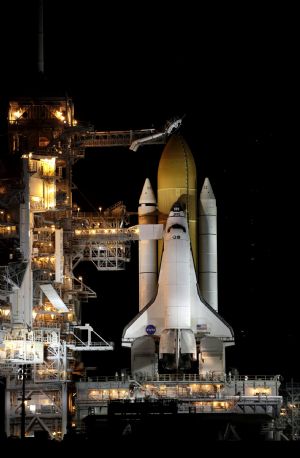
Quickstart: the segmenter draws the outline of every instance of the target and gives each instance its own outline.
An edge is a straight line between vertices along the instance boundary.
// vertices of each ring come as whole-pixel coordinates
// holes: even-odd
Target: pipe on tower
[[[38,72],[42,74],[44,73],[44,41],[43,20],[43,0],[40,0],[39,3],[38,25]]]

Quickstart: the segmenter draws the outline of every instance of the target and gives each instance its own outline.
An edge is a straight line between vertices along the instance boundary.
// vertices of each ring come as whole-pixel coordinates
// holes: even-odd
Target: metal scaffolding
[[[20,434],[21,420],[19,397],[20,385],[17,376],[18,367],[28,363],[32,369],[32,379],[27,383],[26,392],[27,397],[25,434],[32,434],[35,429],[44,429],[54,438],[62,438],[66,431],[68,414],[73,415],[73,405],[68,398],[73,372],[82,370],[79,352],[113,350],[112,342],[107,342],[88,325],[81,325],[80,303],[96,296],[95,292],[74,275],[73,271],[80,261],[90,261],[100,270],[122,270],[130,260],[130,243],[138,238],[138,232],[128,228],[129,215],[122,201],[105,210],[88,214],[75,210],[72,201],[72,167],[80,159],[84,158],[86,147],[130,146],[135,151],[140,144],[151,144],[164,143],[171,131],[177,128],[181,121],[170,123],[161,131],[151,130],[95,132],[92,126],[80,124],[75,120],[73,101],[68,97],[22,97],[9,103],[8,118],[9,149],[20,166],[19,175],[16,180],[1,184],[1,204],[6,208],[13,205],[14,219],[1,213],[0,243],[6,244],[9,238],[13,248],[6,264],[1,261],[0,274],[0,336],[2,343],[0,350],[0,370],[7,378],[6,403],[6,433],[16,435]],[[87,340],[82,335],[86,330],[88,334]]]

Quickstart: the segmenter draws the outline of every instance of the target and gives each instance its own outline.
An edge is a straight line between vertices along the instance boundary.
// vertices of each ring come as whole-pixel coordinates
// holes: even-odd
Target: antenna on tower
[[[38,72],[42,74],[44,74],[44,42],[43,21],[43,0],[39,0],[39,17],[38,22],[39,20],[38,29]]]

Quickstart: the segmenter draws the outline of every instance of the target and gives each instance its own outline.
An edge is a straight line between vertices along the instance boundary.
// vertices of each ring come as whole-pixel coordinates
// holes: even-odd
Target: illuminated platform
[[[145,429],[145,423],[157,427],[157,421],[165,428],[170,429],[173,424],[178,428],[188,424],[193,428],[194,422],[209,425],[215,424],[215,431],[221,431],[223,436],[227,434],[239,435],[245,423],[259,432],[263,431],[267,434],[273,434],[272,426],[275,419],[279,417],[283,398],[278,394],[280,383],[277,376],[246,377],[248,376],[230,377],[219,374],[208,374],[206,378],[195,374],[161,374],[151,380],[136,380],[127,375],[120,374],[114,377],[100,377],[96,379],[90,379],[76,383],[77,396],[76,400],[77,422],[77,427],[94,431],[98,428],[103,428],[105,423],[120,424],[125,421],[130,421],[134,428],[140,428]]]

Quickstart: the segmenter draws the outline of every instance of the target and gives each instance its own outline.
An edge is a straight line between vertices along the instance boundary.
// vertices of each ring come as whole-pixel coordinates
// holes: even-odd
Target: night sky
[[[199,192],[205,176],[209,176],[217,199],[218,211],[219,312],[234,328],[237,345],[228,351],[227,367],[237,367],[241,374],[282,374],[285,378],[300,377],[298,358],[300,342],[297,317],[299,302],[296,298],[296,275],[292,266],[296,251],[295,211],[299,208],[292,203],[296,185],[296,139],[297,76],[296,29],[293,20],[294,12],[282,9],[246,7],[237,9],[229,6],[206,8],[196,2],[185,2],[178,7],[172,2],[142,2],[138,8],[135,2],[98,2],[87,0],[76,5],[71,1],[45,0],[45,69],[48,85],[58,88],[57,96],[66,91],[74,98],[76,119],[90,122],[99,130],[135,129],[153,127],[162,128],[166,120],[185,114],[182,132],[194,155],[198,171]],[[162,147],[143,147],[136,153],[120,148],[87,151],[86,158],[74,166],[74,181],[81,191],[74,193],[74,200],[83,210],[90,211],[123,200],[129,211],[136,211],[139,197],[145,178],[149,177],[155,190],[157,169]],[[97,361],[87,361],[104,373],[129,365],[129,351],[120,348],[122,328],[138,311],[137,245],[132,245],[133,260],[126,272],[98,273],[92,265],[82,263],[78,269],[85,282],[98,292],[98,299],[83,305],[83,316],[104,338],[116,341],[117,352],[96,356]],[[1,19],[6,26],[1,28],[1,74],[2,114],[5,100],[9,94],[29,94],[36,87],[37,25],[36,2],[12,2],[0,5]]]

